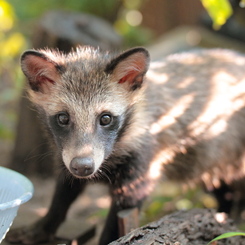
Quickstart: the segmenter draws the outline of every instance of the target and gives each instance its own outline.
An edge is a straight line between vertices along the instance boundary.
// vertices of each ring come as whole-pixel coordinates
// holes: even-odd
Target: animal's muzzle
[[[90,175],[94,172],[94,162],[92,158],[88,157],[83,157],[85,158],[80,157],[76,157],[74,158],[73,158],[70,164],[70,169],[71,173],[75,175],[75,176],[82,177],[86,177]]]

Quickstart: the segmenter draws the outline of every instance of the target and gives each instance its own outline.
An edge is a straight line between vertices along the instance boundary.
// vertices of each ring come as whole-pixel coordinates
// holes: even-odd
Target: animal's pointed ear
[[[21,67],[23,72],[26,76],[28,78],[29,84],[32,90],[36,92],[39,92],[46,93],[50,91],[50,87],[53,86],[60,77],[60,74],[62,70],[62,66],[58,65],[55,61],[49,58],[48,56],[41,52],[35,51],[26,51],[21,57]]]
[[[150,60],[148,51],[145,49],[140,47],[138,48],[131,49],[127,51],[126,51],[111,61],[107,66],[105,70],[106,73],[111,74],[112,74],[114,80],[122,84],[122,83],[127,85],[127,87],[131,90],[135,90],[140,87],[141,87],[145,73],[147,72],[149,64],[149,60]]]

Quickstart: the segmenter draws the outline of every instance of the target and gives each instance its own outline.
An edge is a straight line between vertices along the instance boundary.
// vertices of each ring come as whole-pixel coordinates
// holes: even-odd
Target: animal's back
[[[209,187],[218,185],[220,179],[229,182],[244,176],[245,166],[245,129],[244,125],[245,119],[245,56],[232,51],[215,49],[213,50],[199,50],[173,55],[165,59],[153,62],[148,73],[148,86],[146,90],[146,94],[148,103],[148,110],[153,120],[150,125],[150,131],[157,139],[158,148],[155,159],[150,165],[158,167],[162,165],[164,172],[169,178],[186,182],[200,180],[200,177]]]

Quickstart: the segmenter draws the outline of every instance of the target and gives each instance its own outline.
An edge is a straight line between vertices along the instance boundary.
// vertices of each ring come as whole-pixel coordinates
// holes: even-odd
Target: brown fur
[[[134,94],[126,92],[115,83],[128,66],[128,61],[121,67],[115,69],[114,73],[109,76],[103,72],[103,62],[107,63],[112,57],[108,54],[101,56],[99,51],[85,47],[67,56],[49,51],[42,51],[47,57],[66,67],[66,72],[60,77],[62,81],[55,86],[50,86],[50,92],[36,94],[34,90],[29,90],[30,97],[33,102],[44,109],[50,115],[67,108],[73,113],[78,125],[89,125],[92,114],[98,111],[109,110],[114,106],[114,110],[120,112],[131,103],[136,105],[136,109],[127,132],[115,146],[114,154],[119,155],[140,147],[142,136],[147,130],[152,134],[155,140],[151,142],[157,150],[154,158],[150,165],[149,174],[153,173],[153,178],[158,178],[161,171],[169,178],[174,180],[192,183],[202,181],[210,188],[219,186],[219,181],[223,180],[228,183],[243,177],[245,168],[244,163],[245,130],[243,129],[245,93],[245,74],[243,68],[245,64],[245,57],[237,53],[226,50],[200,50],[174,55],[152,63],[142,89]],[[87,80],[90,84],[84,87],[86,91],[81,91],[75,86],[68,89],[67,81],[76,79]],[[103,87],[97,87],[97,80],[103,81]],[[87,95],[82,100],[78,99],[79,93]],[[67,151],[72,151],[72,143]],[[142,60],[138,56],[136,60]]]

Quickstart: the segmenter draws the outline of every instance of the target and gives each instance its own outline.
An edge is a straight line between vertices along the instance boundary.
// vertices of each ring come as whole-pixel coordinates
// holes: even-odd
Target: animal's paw
[[[8,242],[12,243],[16,243],[21,244],[19,243],[26,244],[35,244],[49,241],[53,240],[54,236],[48,232],[44,230],[42,226],[39,226],[41,225],[37,223],[31,226],[23,227],[10,230],[7,234],[5,238]]]

